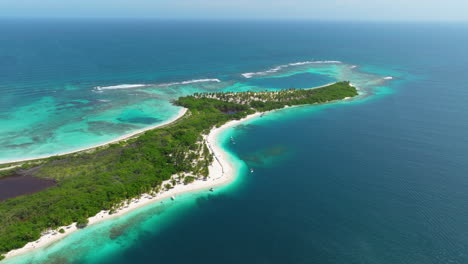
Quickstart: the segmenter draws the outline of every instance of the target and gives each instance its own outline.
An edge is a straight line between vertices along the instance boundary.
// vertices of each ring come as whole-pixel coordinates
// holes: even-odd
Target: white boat
[[[214,188],[210,188],[210,191],[213,192],[214,190]]]
[[[171,200],[175,200],[175,196],[171,196]]]
[[[250,168],[250,172],[253,173],[254,172],[253,168]]]

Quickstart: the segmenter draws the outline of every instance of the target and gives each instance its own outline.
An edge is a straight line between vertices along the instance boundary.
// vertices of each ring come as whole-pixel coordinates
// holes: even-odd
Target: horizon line
[[[192,21],[207,22],[214,21],[237,22],[335,22],[358,23],[411,23],[415,24],[428,23],[459,24],[467,24],[468,20],[407,20],[403,19],[399,20],[389,20],[381,19],[383,20],[369,19],[334,19],[312,18],[234,18],[230,17],[224,18],[210,18],[192,17],[188,18],[174,17],[163,17],[141,16],[85,16],[52,16],[48,17],[44,16],[1,16],[0,20],[79,20],[98,20],[103,21],[128,20],[132,20],[136,21],[140,20],[167,21],[187,21],[194,22]]]

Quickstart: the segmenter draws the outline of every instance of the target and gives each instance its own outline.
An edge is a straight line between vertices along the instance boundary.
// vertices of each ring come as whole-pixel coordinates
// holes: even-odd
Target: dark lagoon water
[[[3,121],[10,124],[21,121],[23,130],[2,126],[1,131],[17,142],[13,152],[10,144],[0,142],[2,157],[25,157],[29,150],[40,148],[46,153],[60,152],[71,136],[84,144],[94,144],[153,122],[152,118],[167,120],[177,109],[164,102],[173,97],[195,91],[303,88],[324,84],[334,80],[350,80],[362,89],[363,96],[353,101],[321,106],[298,107],[271,113],[225,132],[219,137],[240,172],[235,182],[212,193],[205,192],[183,195],[174,202],[167,201],[142,208],[122,217],[86,228],[49,247],[9,260],[4,263],[368,263],[389,264],[468,263],[468,85],[465,76],[468,71],[468,25],[446,24],[388,24],[293,22],[218,22],[111,21],[107,22],[8,21],[0,24],[1,80]],[[26,133],[39,121],[11,118],[16,114],[35,110],[38,116],[51,122],[35,140]],[[127,125],[126,130],[113,129],[94,134],[82,120],[92,120]],[[155,86],[159,84],[214,77],[220,81],[187,85]],[[152,84],[142,89],[111,89],[98,92],[97,86],[110,87],[122,84]],[[57,105],[74,100],[73,111],[59,109]],[[342,61],[301,65],[294,63],[318,60]],[[54,119],[67,113],[81,122],[70,122],[70,118]],[[37,104],[50,106],[46,115]],[[100,100],[112,100],[112,105],[102,106]],[[230,143],[230,136],[235,137],[236,145]],[[382,80],[386,76],[393,76],[394,80]]]
[[[53,186],[57,184],[54,180],[44,179],[34,177],[30,176],[12,176],[14,177],[0,178],[0,202],[7,199],[16,197],[22,195],[34,193]]]

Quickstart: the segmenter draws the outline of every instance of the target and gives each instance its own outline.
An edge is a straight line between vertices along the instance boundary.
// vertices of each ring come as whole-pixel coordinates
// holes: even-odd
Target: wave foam
[[[340,61],[333,61],[329,60],[331,61],[307,61],[291,63],[283,65],[278,66],[268,70],[259,72],[253,72],[240,74],[245,78],[251,78],[255,76],[263,76],[280,71],[280,70],[293,66],[299,66],[313,64],[336,64],[343,63]]]
[[[106,90],[122,89],[126,89],[139,88],[147,86],[146,84],[120,84],[122,85],[106,86],[98,86],[94,87],[94,89],[99,91]]]
[[[163,84],[156,85],[159,86],[165,86],[182,85],[191,84],[195,83],[210,82],[221,82],[221,80],[217,79],[194,79],[196,80],[191,80],[179,82],[175,82]]]
[[[130,89],[146,87],[151,86],[156,86],[160,87],[178,85],[183,85],[196,83],[209,82],[221,82],[221,80],[217,79],[194,79],[196,80],[191,80],[179,82],[166,83],[162,84],[125,84],[110,86],[98,86],[94,87],[95,91],[101,92],[104,90],[127,89]]]

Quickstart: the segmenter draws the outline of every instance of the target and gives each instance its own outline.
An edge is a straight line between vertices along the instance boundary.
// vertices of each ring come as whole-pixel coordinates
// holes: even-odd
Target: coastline
[[[21,162],[32,161],[42,159],[50,158],[50,157],[66,155],[80,152],[90,150],[101,147],[111,144],[126,140],[137,135],[145,132],[149,130],[155,129],[161,127],[171,124],[175,122],[184,116],[188,110],[187,108],[181,108],[175,117],[164,122],[156,125],[138,130],[121,136],[113,140],[102,143],[88,147],[81,148],[79,149],[66,152],[49,155],[41,156],[30,158],[21,159],[5,161],[0,161],[0,165],[5,164]],[[10,169],[17,166],[7,167]]]
[[[160,191],[156,194],[144,193],[139,198],[135,198],[122,202],[123,205],[111,214],[109,214],[109,210],[104,210],[92,217],[88,218],[88,226],[107,220],[118,217],[141,207],[168,199],[173,199],[177,200],[177,195],[200,191],[211,191],[210,189],[218,186],[225,185],[233,181],[236,175],[236,169],[229,160],[228,153],[224,151],[218,141],[219,135],[227,129],[246,121],[260,116],[264,114],[290,108],[300,107],[305,105],[296,105],[290,106],[286,105],[285,107],[268,111],[255,113],[238,120],[232,120],[218,127],[213,127],[207,135],[202,135],[211,154],[213,154],[214,160],[209,167],[209,174],[207,179],[202,180],[198,179],[191,183],[186,185],[180,182],[172,188],[168,190]],[[35,241],[27,243],[24,247],[10,251],[4,254],[5,258],[9,258],[25,254],[40,248],[45,247],[79,230],[75,223],[71,224],[72,225],[59,227],[57,229],[44,231],[39,239]],[[109,144],[127,139],[145,131],[157,128],[175,122],[185,115],[188,109],[182,108],[179,112],[178,117],[170,121],[126,135],[120,138],[105,144]],[[339,101],[344,101],[352,99],[350,96],[342,99],[324,102],[324,104]],[[171,183],[171,179],[160,184],[163,186],[167,183]],[[64,234],[59,232],[60,228],[64,230]],[[359,91],[353,84],[350,85],[354,87]]]
[[[177,184],[172,189],[160,192],[154,196],[150,194],[144,194],[139,198],[135,198],[129,201],[130,203],[118,209],[115,213],[111,214],[107,210],[103,210],[93,217],[88,218],[88,226],[107,220],[118,217],[141,207],[175,197],[182,194],[199,191],[207,191],[211,188],[227,184],[234,180],[235,176],[235,168],[228,160],[228,154],[221,147],[218,141],[218,136],[224,131],[241,123],[259,116],[264,113],[257,112],[239,120],[233,120],[226,123],[219,127],[212,129],[209,134],[204,136],[209,150],[214,156],[214,161],[209,167],[209,177],[205,180],[197,180],[187,185],[181,184]],[[38,240],[27,243],[24,247],[10,251],[4,255],[6,259],[28,253],[37,249],[45,247],[64,238],[69,235],[79,230],[75,223],[68,226],[63,226],[53,230],[46,231]],[[176,120],[186,113],[187,109],[183,108],[179,114],[182,113]],[[64,230],[64,233],[59,233],[60,228]],[[144,130],[149,130],[154,128]]]

